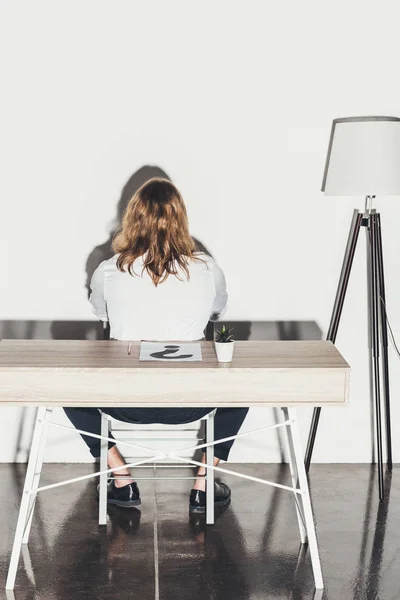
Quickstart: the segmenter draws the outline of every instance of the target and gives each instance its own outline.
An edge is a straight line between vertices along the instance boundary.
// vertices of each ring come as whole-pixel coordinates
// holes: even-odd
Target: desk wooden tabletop
[[[128,354],[128,342],[123,341],[41,340],[1,340],[0,345],[0,370],[17,369],[82,369],[86,370],[147,368],[154,369],[197,369],[222,368],[237,369],[250,368],[259,369],[282,368],[350,368],[347,363],[333,344],[327,341],[236,341],[234,355],[232,363],[217,363],[213,342],[201,342],[203,360],[199,362],[176,362],[171,361],[149,362],[139,361],[140,342],[131,343],[131,355]]]
[[[343,404],[348,398],[350,367],[332,343],[327,341],[236,341],[233,363],[217,363],[213,342],[201,342],[203,360],[199,362],[139,362],[140,343],[132,343],[131,354],[128,354],[128,341],[106,341],[3,340],[0,344],[0,405],[10,405],[109,406],[276,406],[305,404],[316,406],[331,404]]]

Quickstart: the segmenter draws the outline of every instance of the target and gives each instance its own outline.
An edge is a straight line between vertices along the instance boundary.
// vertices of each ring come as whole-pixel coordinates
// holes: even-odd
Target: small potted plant
[[[222,325],[221,329],[216,331],[215,340],[215,346],[218,362],[231,362],[233,357],[234,345],[233,332],[233,328],[228,326]]]

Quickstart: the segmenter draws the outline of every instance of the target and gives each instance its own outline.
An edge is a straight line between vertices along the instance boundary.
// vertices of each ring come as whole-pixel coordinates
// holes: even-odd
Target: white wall
[[[107,240],[123,184],[144,164],[156,165],[164,169],[181,190],[187,202],[193,234],[211,249],[226,273],[231,297],[228,318],[258,320],[314,319],[326,335],[353,207],[362,207],[362,199],[323,198],[320,189],[331,121],[336,117],[373,114],[400,116],[400,80],[398,76],[398,2],[332,1],[286,2],[207,0],[197,4],[183,0],[137,1],[71,0],[63,2],[22,0],[3,2],[0,7],[1,105],[0,247],[2,262],[0,285],[0,319],[86,320],[92,318],[84,287],[86,258],[95,246]],[[315,461],[370,461],[371,449],[367,359],[365,249],[361,242],[356,258],[337,345],[353,368],[351,404],[347,409],[325,409],[314,454]],[[400,340],[398,264],[400,202],[386,197],[376,202],[382,211],[389,319]],[[47,460],[89,460],[79,441],[65,433],[54,432]],[[232,460],[258,461],[279,459],[273,434],[264,450],[260,437],[254,442],[238,442],[232,454]],[[0,413],[3,425],[2,460],[12,460],[20,409],[2,409]],[[394,457],[400,460],[399,362],[391,349]],[[266,423],[272,416],[259,410],[249,416],[246,428]],[[301,419],[305,440],[311,412],[305,410]]]

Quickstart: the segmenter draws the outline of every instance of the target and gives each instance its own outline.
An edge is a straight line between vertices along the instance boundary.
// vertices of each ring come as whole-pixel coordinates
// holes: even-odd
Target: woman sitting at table
[[[121,340],[193,341],[202,339],[207,322],[221,317],[226,310],[227,296],[224,274],[211,257],[197,251],[189,230],[186,208],[179,192],[169,180],[154,178],[145,183],[130,200],[123,217],[122,224],[113,241],[114,257],[101,263],[92,276],[90,301],[97,318],[110,323],[110,338]],[[101,408],[114,419],[132,423],[148,424],[152,423],[175,424],[189,423],[200,419],[213,410],[209,408],[118,408]],[[108,487],[108,502],[127,507],[140,505],[139,488],[126,467],[117,474],[125,476],[122,480],[112,479]],[[223,439],[237,434],[248,412],[248,408],[218,408],[215,417],[215,439]],[[98,408],[64,408],[74,426],[89,433],[100,434],[101,418]],[[192,512],[203,512],[205,508],[205,466],[198,469],[196,482],[190,493],[189,506]],[[215,506],[224,506],[230,502],[230,488],[224,483],[215,483]],[[108,463],[110,469],[126,464],[115,444],[109,441]],[[221,459],[227,461],[233,440],[215,445],[215,466]],[[100,457],[100,440],[82,435],[93,456]],[[204,452],[202,462],[206,463]]]

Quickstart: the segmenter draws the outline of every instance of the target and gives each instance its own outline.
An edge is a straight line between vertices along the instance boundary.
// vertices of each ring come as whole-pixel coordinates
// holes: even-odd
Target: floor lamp
[[[341,196],[365,196],[365,208],[363,212],[357,209],[354,211],[328,333],[327,339],[335,343],[353,260],[361,227],[365,228],[367,239],[368,305],[371,399],[375,412],[377,456],[379,480],[379,497],[381,501],[384,496],[382,423],[384,419],[386,436],[387,464],[390,471],[392,466],[387,323],[382,243],[381,216],[373,207],[373,202],[376,196],[389,195],[400,195],[400,118],[376,116],[372,117],[356,117],[333,120],[324,174],[322,188],[326,195]],[[313,414],[305,458],[306,470],[309,470],[316,435],[321,412],[321,408],[316,408]],[[382,411],[381,390],[383,398],[384,410]]]

